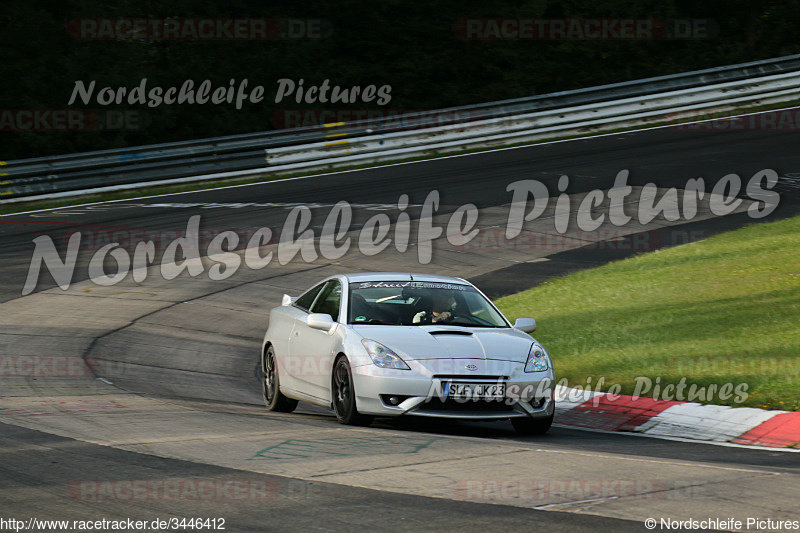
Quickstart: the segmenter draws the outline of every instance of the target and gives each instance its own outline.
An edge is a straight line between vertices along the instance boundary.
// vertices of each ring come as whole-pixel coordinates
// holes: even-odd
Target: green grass
[[[708,403],[800,411],[800,217],[753,225],[691,244],[652,252],[555,279],[528,291],[500,299],[498,305],[509,318],[534,316],[538,326],[535,336],[552,353],[558,379],[568,378],[570,385],[584,385],[591,375],[593,385],[603,375],[607,389],[614,382],[622,386],[622,394],[632,394],[636,377],[661,378],[660,385],[677,384],[683,376],[688,384],[700,386],[746,383],[748,396],[744,402],[716,397]],[[641,396],[653,397],[653,390]]]
[[[226,186],[260,183],[289,178],[377,167],[457,155],[463,155],[488,151],[500,148],[512,148],[580,138],[590,137],[684,123],[686,119],[669,121],[656,121],[636,126],[598,130],[579,134],[551,137],[530,141],[462,150],[445,151],[437,154],[396,159],[367,164],[326,168],[293,173],[275,174],[220,180],[192,182],[172,185],[149,186],[145,183],[140,188],[111,192],[82,195],[57,199],[43,199],[10,203],[0,203],[0,214],[11,214],[29,211],[73,206],[82,204],[206,190]],[[764,105],[748,106],[725,112],[713,113],[714,119],[746,113],[751,113],[800,105],[800,99]]]

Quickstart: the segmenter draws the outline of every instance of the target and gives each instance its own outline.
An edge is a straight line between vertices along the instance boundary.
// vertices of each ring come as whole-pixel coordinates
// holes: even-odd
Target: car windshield
[[[428,325],[435,324],[474,327],[510,327],[502,316],[485,297],[472,286],[463,284],[435,282],[399,281],[371,281],[350,283],[349,296],[348,324],[415,325]]]

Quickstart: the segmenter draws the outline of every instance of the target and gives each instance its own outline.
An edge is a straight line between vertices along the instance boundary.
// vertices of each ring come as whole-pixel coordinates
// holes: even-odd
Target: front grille
[[[442,400],[438,398],[434,398],[425,402],[418,407],[418,410],[429,411],[476,412],[474,411],[487,412],[507,412],[514,411],[513,405],[508,405],[505,399],[501,400],[478,400],[458,401],[454,399],[450,399]]]
[[[433,378],[443,380],[456,380],[460,382],[467,382],[475,380],[486,380],[496,382],[499,380],[508,380],[509,376],[485,375],[463,374],[449,374],[447,375],[434,375]]]

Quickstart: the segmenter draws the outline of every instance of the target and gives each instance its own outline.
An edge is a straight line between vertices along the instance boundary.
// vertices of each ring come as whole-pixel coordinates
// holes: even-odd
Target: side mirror
[[[531,318],[518,318],[515,322],[513,327],[526,333],[533,333],[536,329],[536,321]]]
[[[281,304],[282,306],[286,306],[290,305],[294,302],[295,298],[288,295],[289,294],[284,294],[282,298],[282,302]]]
[[[307,316],[307,323],[309,327],[326,332],[330,332],[334,328],[335,323],[332,318],[331,315],[323,313],[312,313]]]

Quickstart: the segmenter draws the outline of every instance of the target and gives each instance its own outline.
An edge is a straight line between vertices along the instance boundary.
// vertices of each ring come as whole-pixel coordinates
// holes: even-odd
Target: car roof
[[[438,282],[443,282],[463,284],[470,284],[462,278],[428,274],[393,272],[366,272],[364,273],[357,273],[343,274],[349,282],[372,281],[415,281]]]

